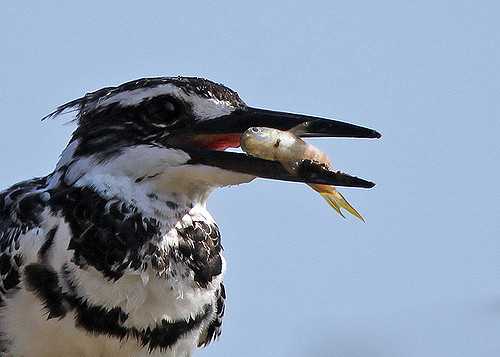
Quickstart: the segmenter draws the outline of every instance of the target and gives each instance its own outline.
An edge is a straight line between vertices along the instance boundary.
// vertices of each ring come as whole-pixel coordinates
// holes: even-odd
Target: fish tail
[[[338,212],[341,216],[345,218],[344,214],[342,213],[341,209],[345,210],[365,223],[363,216],[344,198],[344,196],[333,187],[324,185],[314,185],[313,188],[326,200],[328,204]]]

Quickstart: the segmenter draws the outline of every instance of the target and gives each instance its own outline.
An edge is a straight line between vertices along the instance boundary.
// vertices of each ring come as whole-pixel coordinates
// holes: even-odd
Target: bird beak
[[[198,164],[218,167],[227,170],[264,178],[315,184],[324,184],[338,186],[370,188],[374,186],[372,182],[339,172],[327,171],[320,165],[305,161],[297,175],[290,175],[279,162],[264,160],[241,153],[222,151],[230,147],[239,147],[241,134],[250,127],[267,127],[282,130],[289,130],[294,128],[294,133],[301,137],[340,137],[363,138],[380,138],[381,134],[375,130],[335,120],[296,114],[248,107],[217,118],[198,122],[183,132],[179,132],[169,138],[166,144],[180,148],[188,153],[191,157],[190,164]]]
[[[231,134],[236,133],[240,134],[251,127],[267,127],[282,130],[288,130],[300,125],[304,130],[298,134],[302,137],[339,137],[362,138],[380,138],[382,135],[375,130],[339,121],[304,115],[248,107],[244,110],[238,110],[230,114],[213,119],[200,122],[192,129],[194,133],[198,132],[202,134]]]

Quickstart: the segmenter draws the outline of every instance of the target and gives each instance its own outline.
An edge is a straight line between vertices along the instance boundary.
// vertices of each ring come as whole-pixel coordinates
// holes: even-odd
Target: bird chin
[[[257,177],[255,176],[223,169],[213,166],[191,164],[187,164],[176,167],[172,167],[155,177],[152,181],[158,192],[169,192],[180,193],[193,200],[200,201],[205,201],[210,193],[216,188],[241,184],[250,182]]]

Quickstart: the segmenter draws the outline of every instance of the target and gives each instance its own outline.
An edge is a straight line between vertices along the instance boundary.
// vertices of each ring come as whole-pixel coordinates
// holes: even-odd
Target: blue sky
[[[304,185],[261,180],[214,193],[208,204],[221,229],[229,267],[227,275],[228,305],[223,338],[198,356],[417,356],[496,356],[500,355],[500,195],[500,143],[500,44],[499,5],[493,1],[437,1],[269,1],[97,2],[10,2],[3,5],[0,17],[1,44],[0,93],[0,188],[51,171],[73,128],[57,120],[43,122],[39,119],[59,104],[96,89],[140,77],[178,74],[203,76],[234,88],[252,106],[330,117],[375,128],[385,135],[378,141],[334,139],[313,142],[329,154],[337,168],[378,182],[374,190],[341,190],[368,222],[341,219],[314,193]]]

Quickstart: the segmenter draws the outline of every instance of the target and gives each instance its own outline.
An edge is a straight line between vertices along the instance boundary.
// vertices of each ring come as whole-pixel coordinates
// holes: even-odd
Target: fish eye
[[[259,133],[260,131],[260,129],[256,127],[252,127],[250,130],[254,133]]]

